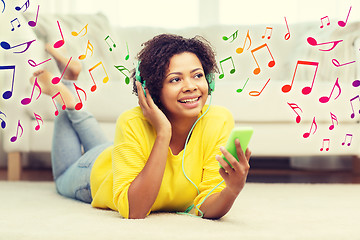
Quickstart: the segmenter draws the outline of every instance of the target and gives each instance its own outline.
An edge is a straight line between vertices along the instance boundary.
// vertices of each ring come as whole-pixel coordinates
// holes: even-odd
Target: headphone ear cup
[[[209,93],[210,95],[213,91],[214,93],[215,87],[215,75],[212,73],[210,73],[206,75],[206,78],[208,82],[209,86]]]

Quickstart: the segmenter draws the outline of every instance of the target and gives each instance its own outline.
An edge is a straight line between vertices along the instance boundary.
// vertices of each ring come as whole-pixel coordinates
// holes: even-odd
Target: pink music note
[[[1,118],[0,117],[1,122],[1,126],[4,130],[6,126],[6,122]],[[0,111],[0,114],[2,114],[6,117],[5,113],[4,113]]]
[[[13,24],[14,21],[17,21],[18,24],[17,25],[18,29],[21,25],[18,19],[19,18],[16,18],[14,19],[10,22],[12,26],[11,32],[12,31],[16,30],[15,29],[14,25]]]
[[[334,115],[334,114],[330,112],[332,123],[333,124],[329,126],[329,130],[333,130],[334,128],[334,120],[335,120],[338,126],[338,121],[336,115]]]
[[[282,92],[286,93],[290,91],[292,88],[294,81],[297,70],[297,68],[299,64],[307,66],[316,66],[316,68],[312,82],[311,87],[305,87],[302,89],[302,93],[305,95],[309,94],[311,92],[315,79],[318,68],[319,62],[303,61],[299,60],[296,65],[294,73],[291,84],[289,85],[287,84],[282,87]]]
[[[356,61],[349,62],[344,64],[340,64],[337,59],[332,59],[332,63],[337,67],[338,67],[346,65],[356,62]]]
[[[87,30],[88,24],[86,24],[85,27],[80,30],[80,32],[76,33],[78,32],[72,31],[71,35],[72,34],[74,36],[78,36],[84,29],[85,31],[85,32],[81,37],[87,34]]]
[[[236,90],[236,92],[241,93],[245,87],[249,79],[248,77],[243,87],[239,89]]]
[[[297,115],[296,119],[296,123],[300,123],[301,119],[300,115],[297,113],[295,109],[299,109],[302,113],[303,112],[301,108],[296,104],[295,103],[291,103],[287,102],[288,104],[296,114]]]
[[[247,49],[248,50],[251,46],[251,42],[252,44],[251,38],[249,34],[249,30],[248,29],[247,33],[244,43],[243,47],[240,47],[236,49],[236,53],[241,54],[244,50],[247,40],[248,38],[249,40],[249,45]]]
[[[25,8],[26,9],[22,12],[25,12],[28,8],[30,4],[30,0],[27,0],[22,7],[16,6],[15,9],[16,11],[20,11],[24,6]]]
[[[35,129],[37,132],[40,128],[40,122],[39,122],[40,120],[43,125],[43,121],[40,115],[39,115],[34,112],[34,115],[37,122],[37,126],[36,124]]]
[[[64,69],[62,74],[60,78],[59,77],[55,77],[52,79],[52,83],[54,84],[58,84],[63,76],[72,58],[71,56],[65,68]]]
[[[91,68],[89,69],[89,73],[91,77],[94,84],[91,88],[92,93],[93,92],[97,89],[97,85],[96,85],[95,81],[91,72],[96,68],[101,65],[103,69],[106,76],[103,79],[103,83],[104,83],[108,82],[109,78],[104,66],[102,62],[101,61],[95,65]]]
[[[116,66],[114,64],[114,67],[122,73],[125,77],[125,83],[128,84],[130,83],[130,79],[128,75],[123,72],[124,71],[126,70],[127,71],[130,73],[130,72],[127,68],[122,65]]]
[[[338,25],[341,27],[345,27],[347,23],[349,16],[352,6],[350,6],[350,8],[345,22],[343,21],[338,21]]]
[[[52,59],[50,58],[38,64],[36,64],[34,60],[30,59],[28,61],[29,65],[33,67],[36,67]]]
[[[54,104],[56,109],[55,114],[56,117],[59,113],[57,106],[54,99],[58,96],[60,96],[61,99],[63,104],[62,106],[62,110],[65,110],[66,108],[66,106],[63,98],[60,92],[56,93],[53,97],[52,95],[52,100]]]
[[[85,59],[87,55],[87,51],[89,50],[91,51],[91,55],[92,57],[94,48],[92,44],[91,44],[89,40],[88,41],[86,51],[86,53],[79,56],[78,59],[81,60]]]
[[[15,76],[15,65],[11,65],[7,66],[0,66],[0,70],[11,70],[12,68],[13,72],[11,88],[11,90],[7,91],[6,90],[3,94],[3,99],[8,99],[12,96],[13,92]]]
[[[23,133],[23,128],[20,122],[20,120],[18,120],[18,123],[16,135],[11,138],[10,140],[11,142],[15,142],[17,140],[19,131],[19,127],[21,129],[21,133],[19,137],[21,137]]]
[[[27,45],[26,46],[25,50],[18,52],[12,52],[15,53],[23,53],[28,50],[31,44],[35,41],[37,40],[35,38],[34,40],[30,40],[32,41],[22,43],[15,46],[9,46],[11,45],[7,42],[3,41],[0,43],[0,45],[3,49],[7,50],[18,47],[23,45]]]
[[[287,22],[286,17],[284,17],[285,19],[287,30],[288,31],[285,35],[285,37],[284,35],[285,40],[289,40],[290,36],[290,32],[289,27]]]
[[[324,149],[324,143],[327,142],[328,144],[326,150],[327,151],[329,151],[330,143],[330,139],[323,139],[322,146],[320,149],[320,151],[323,151]]]
[[[329,96],[330,97],[324,96],[320,98],[319,99],[320,102],[323,103],[327,103],[329,100],[336,86],[337,87],[339,91],[338,95],[333,99],[336,100],[338,98],[341,93],[341,88],[338,81],[338,77],[335,83]]]
[[[359,96],[358,94],[357,96],[356,96],[351,99],[350,100],[350,104],[353,112],[351,114],[351,118],[354,118],[355,117],[355,113],[352,101],[356,100],[354,99],[359,99],[360,101]],[[360,114],[360,109],[359,112]]]
[[[321,43],[317,43],[317,42],[313,37],[309,37],[308,36],[307,41],[311,46],[315,46],[329,44],[333,44],[333,46],[329,49],[323,50],[325,49],[319,49],[319,51],[330,51],[334,49],[339,43],[343,41],[344,40],[340,40],[329,42]]]
[[[85,97],[85,102],[87,98],[86,93],[84,90],[79,87],[74,83],[73,83],[76,90],[76,92],[78,96],[80,102],[75,105],[75,109],[78,110],[80,110],[83,106],[83,104],[79,94],[79,91],[82,91],[83,92]]]
[[[54,48],[59,48],[64,45],[65,41],[64,40],[63,34],[61,29],[59,21],[57,21],[58,27],[60,31],[62,39],[58,41],[54,44]]]
[[[273,28],[271,27],[266,27],[264,35],[262,35],[263,40],[264,39],[266,35],[268,30],[269,30],[270,33],[268,37],[266,38],[270,39],[272,34]]]
[[[354,86],[352,87],[356,87],[360,86],[360,80],[354,80],[352,84]]]
[[[32,21],[32,20],[28,22],[28,25],[31,27],[35,27],[37,24],[38,17],[39,11],[40,4],[39,6],[38,4],[38,7],[35,21]]]
[[[321,19],[321,24],[323,24],[319,27],[322,28],[324,27],[323,19],[327,19],[328,23],[327,21],[327,26],[331,25],[330,24],[330,21],[328,16],[323,17]]]
[[[251,96],[259,96],[262,92],[270,80],[270,77],[264,86],[259,93],[259,91],[250,91],[249,94]]]
[[[252,50],[251,51],[253,57],[256,63],[257,66],[258,67],[254,69],[253,73],[256,75],[258,75],[261,71],[260,67],[258,63],[254,54],[254,52],[255,52],[265,47],[266,47],[272,59],[273,60],[269,61],[268,65],[269,67],[273,67],[275,65],[275,61],[273,56],[267,44],[266,43]]]
[[[229,42],[231,43],[232,42],[237,38],[238,34],[238,30],[236,30],[232,35],[228,37],[224,36],[221,38],[225,41],[227,41],[231,38],[233,39]]]
[[[311,130],[314,124],[315,128],[313,133],[314,135],[317,129],[317,125],[315,120],[315,116],[313,119],[313,121],[310,128],[309,132],[307,132],[303,134],[303,138],[308,138],[311,132]]]
[[[343,141],[342,145],[346,145],[345,144],[348,136],[350,139],[350,140],[347,144],[347,146],[350,146],[352,141],[353,134],[346,134],[345,136],[344,143]]]
[[[28,105],[32,100],[33,95],[35,88],[36,87],[37,87],[39,91],[39,95],[37,96],[36,100],[40,97],[42,90],[41,92],[41,88],[37,81],[37,78],[35,78],[34,85],[32,90],[31,97],[29,98],[24,98],[21,102],[22,105]]]
[[[232,69],[230,70],[230,74],[236,73],[234,72],[236,71],[235,68],[234,62],[231,56],[229,57],[224,59],[220,61],[221,74],[219,76],[220,79],[224,78],[224,72],[222,64],[227,61],[230,60],[231,60],[232,65]]]

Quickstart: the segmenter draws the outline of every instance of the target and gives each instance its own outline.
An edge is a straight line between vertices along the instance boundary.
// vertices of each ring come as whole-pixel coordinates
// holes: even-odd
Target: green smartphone
[[[225,148],[237,159],[238,162],[239,160],[237,154],[235,143],[235,138],[239,139],[241,146],[241,147],[245,154],[245,152],[252,136],[254,130],[250,127],[235,127],[230,134],[229,139],[228,137],[227,143]],[[231,165],[225,157],[224,155],[220,156],[232,167]],[[223,167],[219,164],[221,168]]]

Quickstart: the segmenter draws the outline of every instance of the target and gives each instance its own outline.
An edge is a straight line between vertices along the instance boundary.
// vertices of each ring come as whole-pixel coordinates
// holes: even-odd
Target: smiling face
[[[175,55],[170,58],[169,66],[166,72],[160,97],[161,102],[165,113],[169,119],[169,120],[187,118],[196,119],[199,113],[205,104],[208,96],[208,85],[201,62],[195,54],[190,52],[185,52]]]

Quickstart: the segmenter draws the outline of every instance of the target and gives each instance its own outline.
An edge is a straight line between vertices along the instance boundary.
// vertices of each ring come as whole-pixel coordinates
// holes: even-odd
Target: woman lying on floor
[[[54,86],[51,82],[52,75],[45,70],[36,71],[31,79],[33,83],[36,77],[43,92],[51,96],[60,92],[64,99],[67,108],[56,117],[53,136],[52,167],[57,190],[61,195],[90,203],[93,207],[117,210],[124,218],[144,218],[153,211],[188,212],[195,206],[195,213],[205,218],[215,219],[220,218],[228,212],[245,184],[249,168],[250,150],[242,151],[239,140],[235,141],[239,162],[223,147],[234,125],[234,121],[230,112],[223,107],[206,105],[207,97],[212,94],[214,86],[214,74],[217,70],[215,55],[209,43],[201,37],[187,39],[176,35],[162,34],[144,43],[144,47],[138,55],[138,67],[133,75],[134,91],[138,95],[139,106],[124,112],[117,120],[114,143],[106,139],[95,118],[85,110],[75,111],[74,82],[81,70],[81,65],[75,61],[70,63],[63,80]],[[50,47],[46,50],[55,58],[62,73],[67,59]],[[228,159],[233,168],[220,157],[221,152]],[[219,168],[219,163],[224,167]]]

